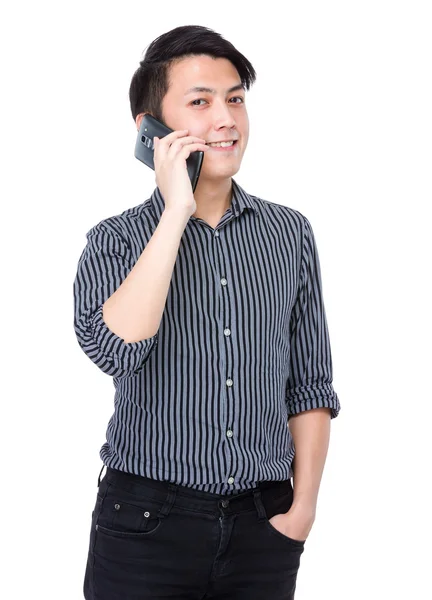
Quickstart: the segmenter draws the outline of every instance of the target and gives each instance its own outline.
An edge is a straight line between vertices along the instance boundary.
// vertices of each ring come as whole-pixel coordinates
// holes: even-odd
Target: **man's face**
[[[205,139],[207,143],[231,140],[236,140],[230,149],[211,147],[205,153],[200,178],[213,181],[229,178],[239,171],[242,158],[247,146],[249,134],[249,123],[245,101],[245,92],[236,68],[230,61],[224,58],[215,59],[206,55],[185,58],[171,66],[169,73],[169,89],[162,102],[162,115],[167,126],[174,130],[189,129],[188,134]],[[190,91],[193,87],[208,88],[215,91]],[[230,91],[230,89],[237,86],[240,88]]]

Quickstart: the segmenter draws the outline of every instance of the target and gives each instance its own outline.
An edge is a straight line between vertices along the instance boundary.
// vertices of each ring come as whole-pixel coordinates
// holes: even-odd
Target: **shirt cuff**
[[[158,332],[153,336],[149,338],[135,342],[126,342],[109,329],[103,318],[103,305],[100,305],[95,312],[90,320],[91,334],[93,341],[107,360],[113,363],[114,366],[126,373],[134,373],[138,372],[146,361],[157,344],[158,340]]]
[[[305,411],[317,408],[331,408],[330,414],[332,419],[337,417],[341,408],[338,397],[331,383],[324,383],[305,386],[299,386],[288,393],[286,399],[287,410],[290,415],[298,414]]]

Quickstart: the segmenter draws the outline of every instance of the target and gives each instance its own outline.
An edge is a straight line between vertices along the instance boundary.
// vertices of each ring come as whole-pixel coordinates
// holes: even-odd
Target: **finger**
[[[158,139],[154,146],[156,152],[156,145],[157,143],[158,153],[159,154],[165,157],[170,155],[171,159],[175,154],[167,154],[173,145],[179,141],[183,141],[183,144],[187,142],[184,140],[201,140],[195,136],[189,136],[185,137],[187,130],[181,131],[175,131],[168,135],[162,138],[158,138],[156,135],[153,139]],[[175,135],[173,138],[173,133]]]
[[[200,143],[201,145],[205,145],[205,140],[196,136],[188,136],[183,138],[178,139],[173,142],[168,150],[167,155],[169,157],[172,159],[176,155],[186,146],[192,143],[197,144],[195,143]]]
[[[209,147],[202,143],[193,143],[195,144],[190,144],[183,146],[183,147],[179,153],[184,159],[188,158],[191,153],[195,151],[205,151],[209,150]]]
[[[161,145],[168,147],[178,138],[186,136],[188,132],[188,130],[176,130],[160,138]]]

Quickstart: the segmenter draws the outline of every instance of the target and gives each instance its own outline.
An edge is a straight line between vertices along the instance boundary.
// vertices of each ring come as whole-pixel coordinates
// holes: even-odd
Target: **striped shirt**
[[[98,223],[86,233],[87,243],[79,259],[74,285],[74,328],[80,347],[105,374],[112,376],[115,392],[113,412],[99,456],[106,466],[126,472],[218,494],[238,494],[266,480],[286,480],[294,475],[291,466],[295,451],[288,424],[289,416],[318,407],[329,407],[331,419],[336,417],[341,407],[332,385],[332,363],[329,335],[323,300],[319,258],[311,223],[299,211],[250,195],[232,178],[232,197],[230,206],[214,229],[201,218],[191,216],[183,232],[159,329],[153,337],[128,344],[109,329],[102,318],[102,306],[126,278],[156,229],[165,206],[158,187],[145,202]]]

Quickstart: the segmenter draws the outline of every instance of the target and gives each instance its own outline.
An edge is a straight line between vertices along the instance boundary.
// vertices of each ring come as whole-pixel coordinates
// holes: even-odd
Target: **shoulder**
[[[137,233],[141,236],[144,230],[154,228],[154,216],[150,206],[150,200],[148,199],[138,205],[126,209],[122,212],[105,218],[96,223],[86,234],[88,238],[97,235],[104,235],[119,239],[129,245],[132,240],[136,237]]]
[[[310,223],[304,214],[300,211],[290,206],[281,204],[273,200],[250,194],[249,196],[264,216],[273,221],[277,221],[288,228],[291,231],[295,231],[301,236],[303,236],[306,227],[310,226]]]

